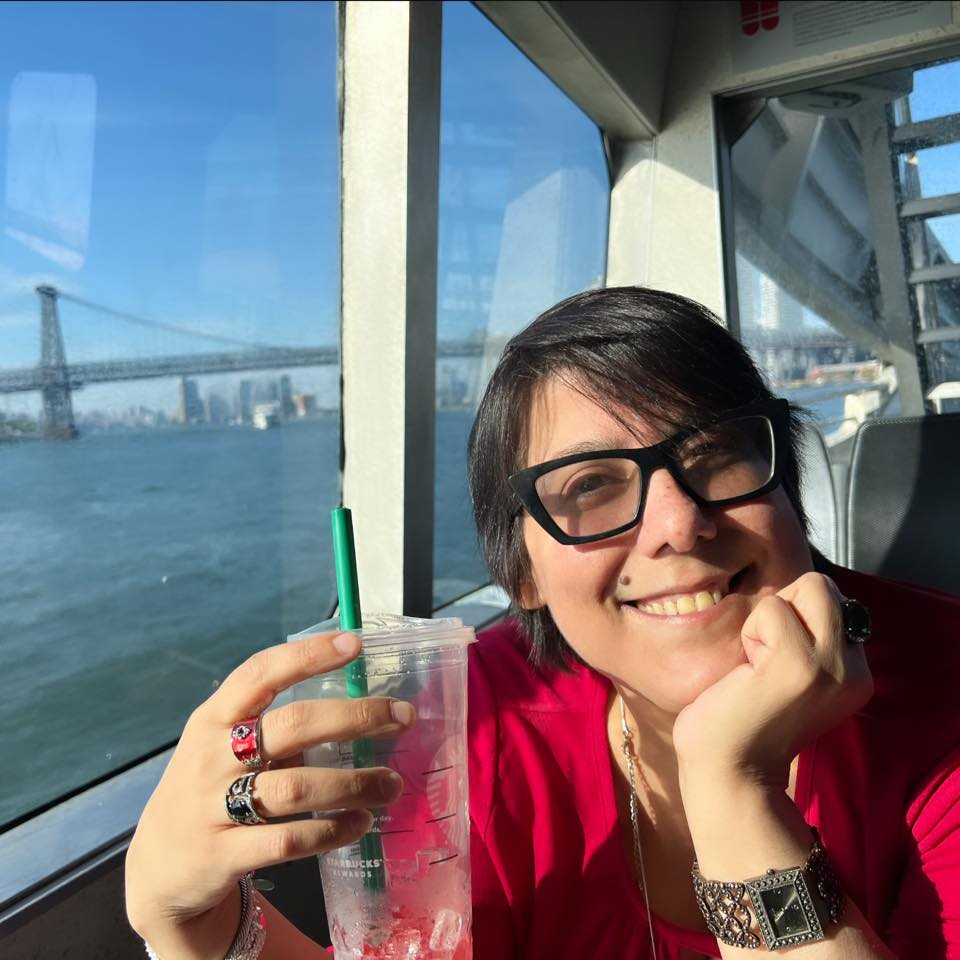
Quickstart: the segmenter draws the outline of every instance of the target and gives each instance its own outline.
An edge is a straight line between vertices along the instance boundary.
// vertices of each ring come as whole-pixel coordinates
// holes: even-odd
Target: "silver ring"
[[[846,639],[849,643],[862,644],[869,640],[871,633],[871,622],[869,612],[865,605],[855,599],[844,599],[840,601],[843,624],[843,628]]]
[[[238,825],[256,825],[268,822],[257,812],[252,794],[255,779],[258,774],[255,772],[243,775],[232,782],[225,795],[225,804],[227,815],[231,822]]]

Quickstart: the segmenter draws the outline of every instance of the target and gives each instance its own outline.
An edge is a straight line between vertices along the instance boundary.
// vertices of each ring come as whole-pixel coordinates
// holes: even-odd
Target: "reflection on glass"
[[[465,448],[473,413],[490,371],[507,339],[544,309],[568,295],[601,284],[604,275],[609,181],[599,132],[592,122],[470,4],[444,3],[438,290],[437,436],[434,604],[438,606],[488,581],[477,550],[466,485]]]
[[[960,218],[950,194],[960,192],[956,160],[960,143],[952,126],[932,119],[960,111],[957,61],[933,66],[900,70],[832,85],[765,101],[732,146],[732,208],[736,245],[736,272],[741,334],[775,390],[806,406],[818,418],[836,463],[846,459],[857,425],[869,416],[934,408],[930,391],[945,381],[960,380]]]
[[[9,547],[0,553],[0,729],[17,732],[6,745],[5,763],[17,772],[16,789],[0,792],[1,826],[173,740],[191,709],[247,654],[328,614],[333,594],[327,513],[337,496],[337,162],[335,9],[333,4],[33,4],[0,6],[0,347],[0,542]]]

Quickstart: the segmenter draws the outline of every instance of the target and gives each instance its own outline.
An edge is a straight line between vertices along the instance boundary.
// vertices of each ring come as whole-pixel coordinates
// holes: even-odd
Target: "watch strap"
[[[752,910],[752,903],[748,894],[746,882],[709,881],[701,876],[696,860],[694,862],[692,876],[695,895],[698,906],[705,919],[708,930],[718,941],[733,946],[750,949],[756,949],[764,944],[754,930],[757,925]]]
[[[693,863],[692,878],[696,900],[710,932],[722,943],[748,949],[766,948],[773,950],[824,938],[823,926],[840,923],[843,913],[845,898],[835,871],[815,828],[811,828],[813,841],[809,855],[802,865],[784,870],[769,870],[763,875],[743,881],[714,881],[705,879],[700,873],[697,861]],[[800,906],[808,916],[810,931],[800,936],[776,936],[762,903],[761,891],[788,882],[794,884]]]
[[[843,909],[846,899],[832,862],[820,842],[820,837],[815,827],[810,827],[813,831],[813,846],[803,868],[812,882],[810,892],[815,900],[819,900],[823,905],[829,923],[839,923],[843,917]]]

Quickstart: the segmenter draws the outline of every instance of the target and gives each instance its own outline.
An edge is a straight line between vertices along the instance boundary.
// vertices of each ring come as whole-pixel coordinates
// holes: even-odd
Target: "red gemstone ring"
[[[259,746],[261,723],[261,717],[257,716],[239,722],[232,727],[230,737],[232,751],[237,760],[246,766],[255,769],[261,769],[264,765]]]

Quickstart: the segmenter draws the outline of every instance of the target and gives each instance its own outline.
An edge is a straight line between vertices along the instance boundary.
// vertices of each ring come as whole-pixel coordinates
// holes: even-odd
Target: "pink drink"
[[[398,800],[378,812],[372,832],[379,836],[379,845],[357,845],[329,852],[319,858],[328,919],[336,960],[376,957],[386,960],[470,960],[472,954],[468,799],[466,757],[466,669],[468,644],[476,639],[457,619],[427,620],[389,616],[364,617],[363,654],[368,694],[408,700],[417,708],[417,723],[394,741],[367,741],[373,764],[389,766],[404,778],[404,791]],[[297,685],[297,699],[346,698],[345,675],[340,670]],[[307,751],[306,762],[311,765],[351,769],[354,765],[352,743],[324,744]],[[329,621],[296,636],[339,628],[336,621]],[[382,849],[382,860],[370,852]]]

